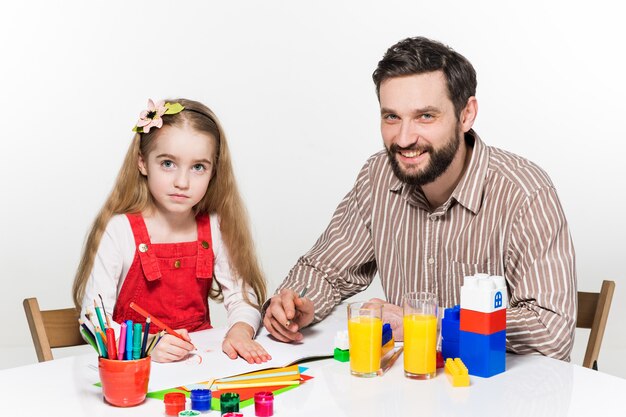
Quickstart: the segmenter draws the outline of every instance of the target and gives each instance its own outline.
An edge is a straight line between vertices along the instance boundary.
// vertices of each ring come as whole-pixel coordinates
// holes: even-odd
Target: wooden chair
[[[23,300],[23,304],[34,344],[39,362],[48,361],[54,359],[52,353],[52,348],[75,346],[85,344],[79,329],[79,322],[78,324],[79,313],[75,308],[41,311],[38,302],[36,298],[28,298]]]
[[[582,292],[578,291],[578,311],[576,328],[582,328],[591,329],[590,335],[588,341],[583,366],[591,369],[598,370],[597,361],[607,321],[616,282],[604,280],[599,293]]]

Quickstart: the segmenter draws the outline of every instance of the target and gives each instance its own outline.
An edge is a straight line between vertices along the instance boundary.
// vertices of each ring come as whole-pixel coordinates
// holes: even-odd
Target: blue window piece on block
[[[468,369],[470,375],[485,377],[489,377],[504,372],[506,367],[506,330],[505,330],[488,335],[484,335],[465,331],[460,331],[459,347],[461,359]]]
[[[499,290],[498,292],[496,292],[494,300],[494,308],[498,308],[502,307],[503,299],[502,294]]]

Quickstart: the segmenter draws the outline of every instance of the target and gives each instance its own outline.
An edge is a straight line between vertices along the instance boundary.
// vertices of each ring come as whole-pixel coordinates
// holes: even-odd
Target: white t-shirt
[[[95,314],[93,302],[97,300],[100,307],[99,293],[102,297],[108,315],[112,316],[116,301],[135,256],[136,246],[129,220],[125,215],[115,215],[109,222],[104,232],[94,260],[94,265],[86,286],[85,294],[82,301],[81,318],[89,308]],[[237,322],[243,322],[248,324],[256,331],[260,325],[261,317],[260,312],[245,301],[243,294],[243,281],[234,275],[230,265],[228,253],[223,243],[217,215],[212,214],[210,218],[212,241],[214,256],[214,278],[220,286],[223,294],[229,328]],[[253,290],[247,286],[248,299],[254,303],[259,302]],[[119,329],[118,324],[112,325],[115,329]]]

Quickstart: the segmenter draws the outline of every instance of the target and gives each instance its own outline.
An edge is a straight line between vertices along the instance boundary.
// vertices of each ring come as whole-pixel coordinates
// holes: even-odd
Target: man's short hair
[[[454,106],[457,118],[465,107],[469,98],[475,95],[477,83],[475,70],[469,61],[463,56],[444,44],[424,37],[415,37],[402,40],[389,48],[378,65],[372,76],[376,87],[376,93],[380,99],[380,86],[383,81],[390,78],[426,73],[440,70],[444,73],[448,89],[448,95]]]

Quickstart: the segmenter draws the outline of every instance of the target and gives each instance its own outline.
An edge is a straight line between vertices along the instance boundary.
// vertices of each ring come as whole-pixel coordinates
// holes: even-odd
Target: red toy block
[[[461,308],[460,319],[460,330],[484,335],[489,335],[506,329],[506,310],[504,309],[489,313],[478,312]]]

